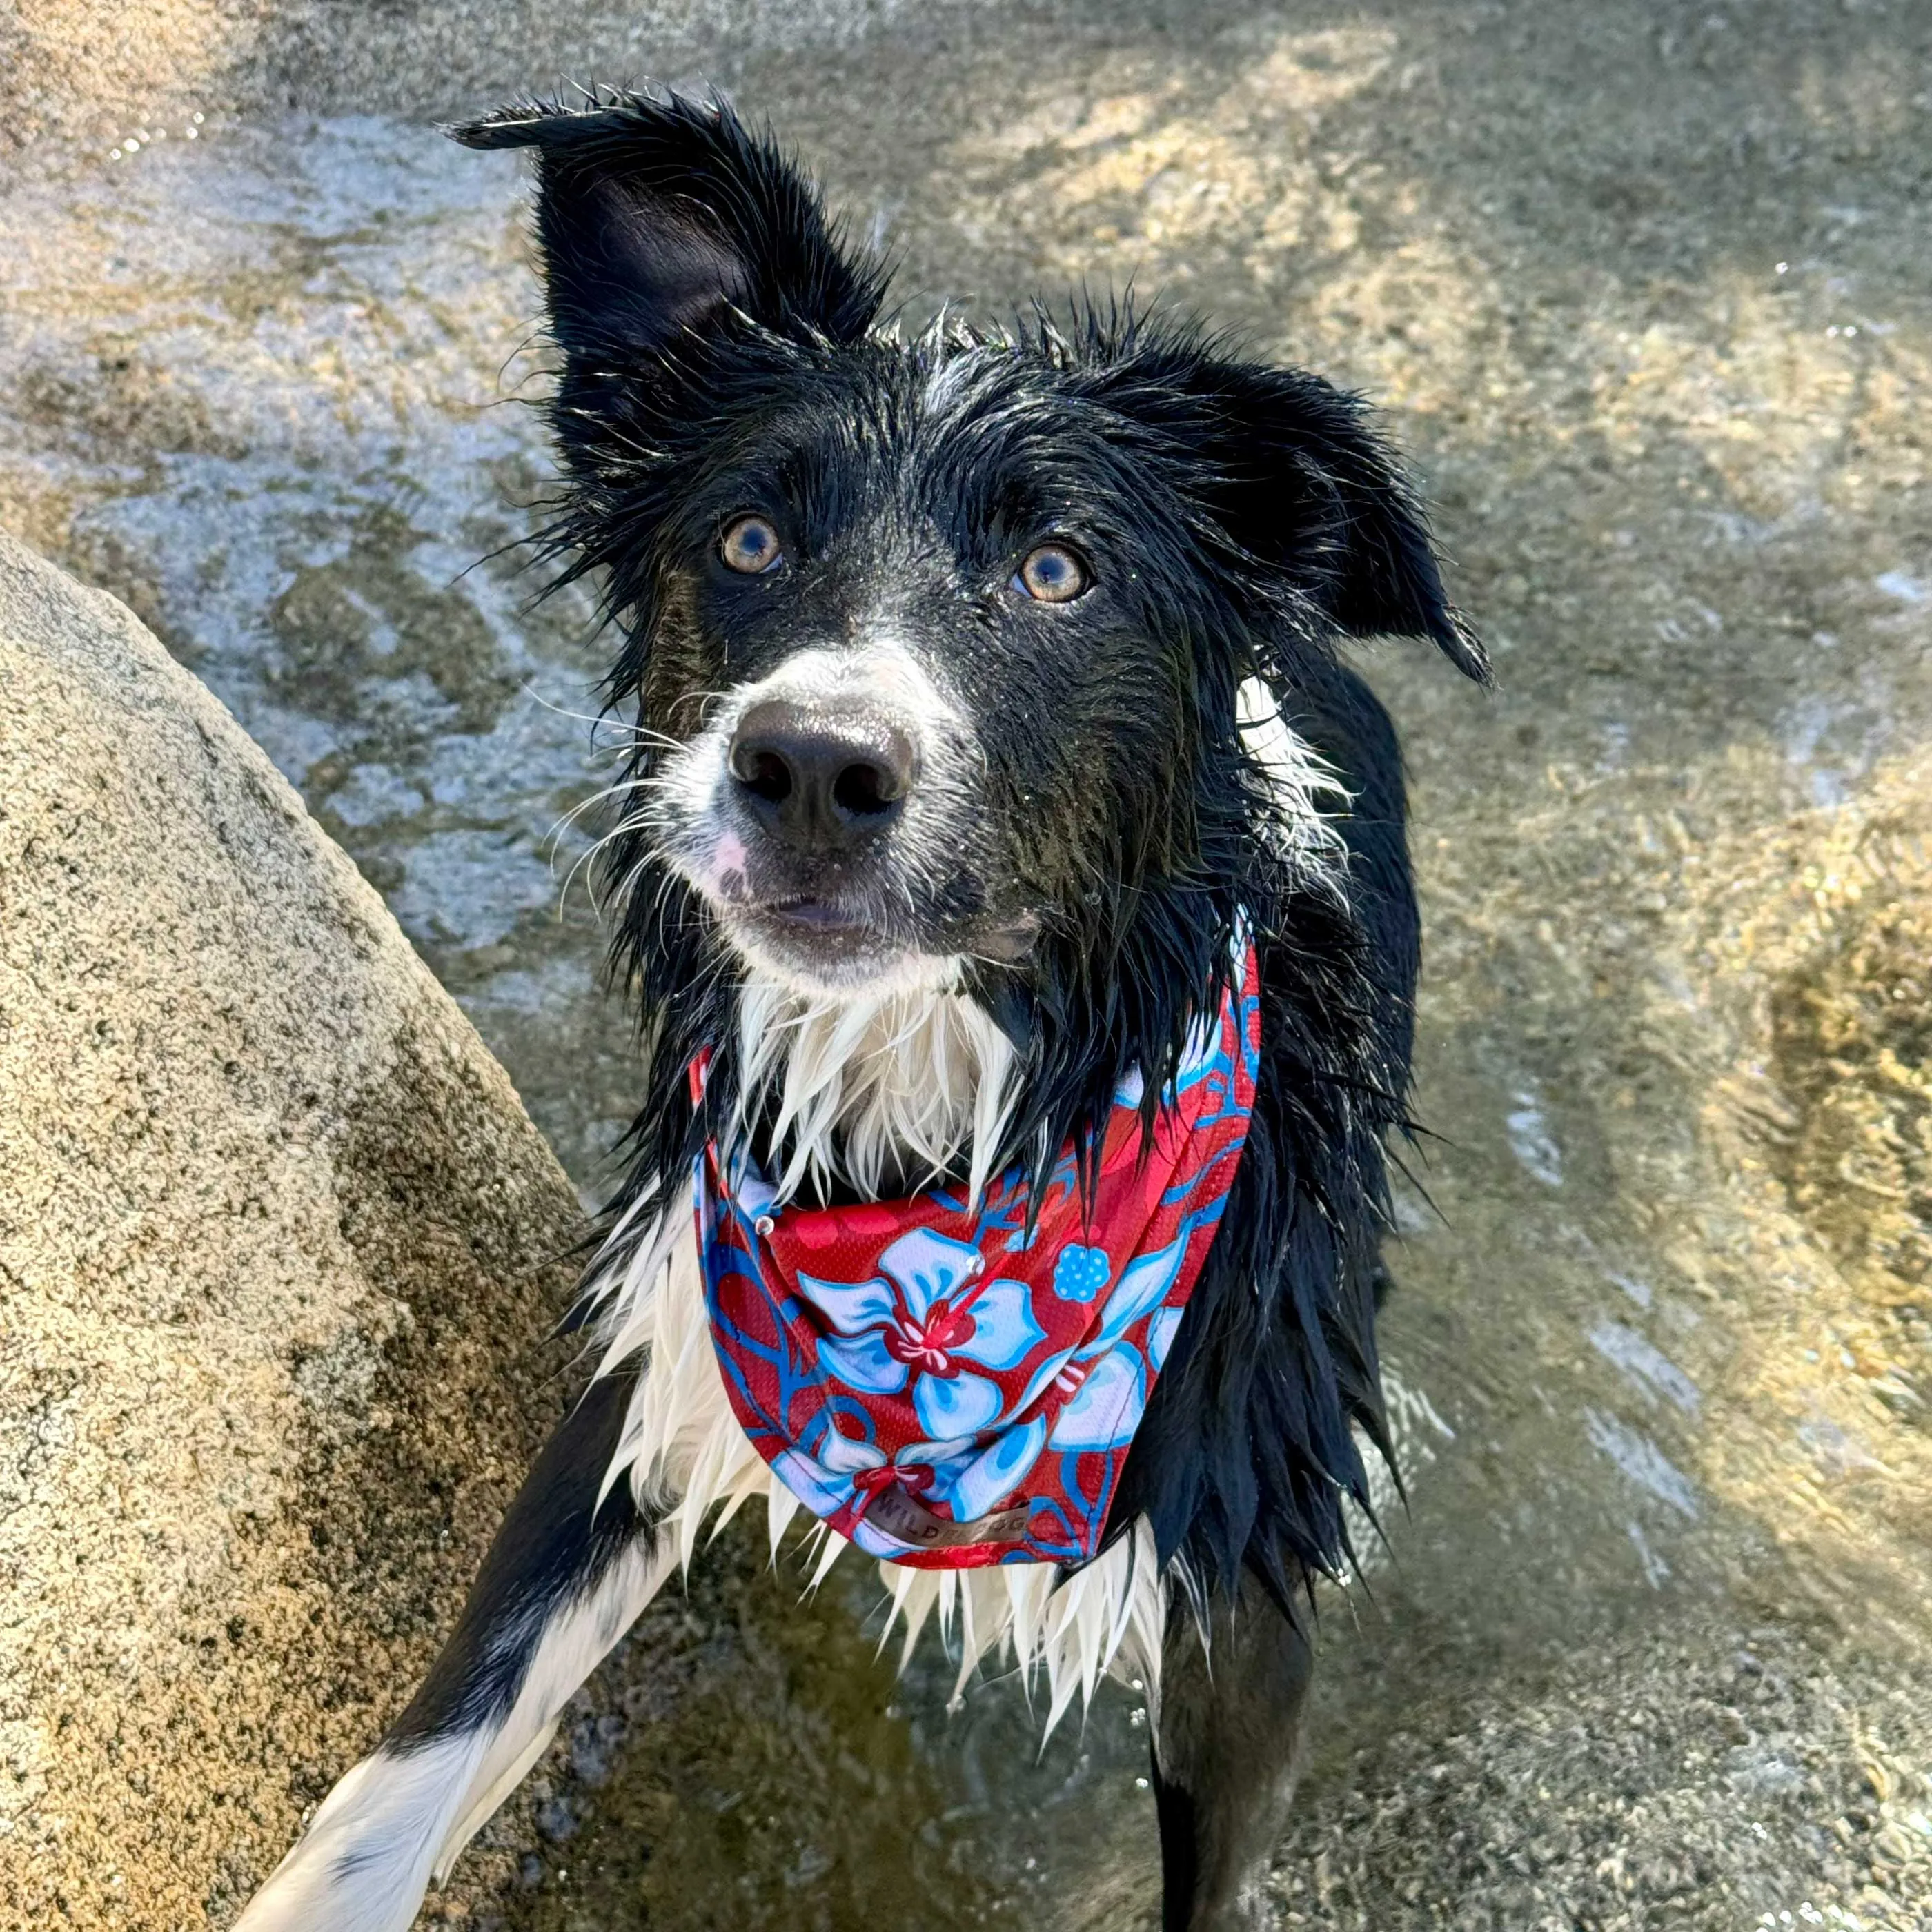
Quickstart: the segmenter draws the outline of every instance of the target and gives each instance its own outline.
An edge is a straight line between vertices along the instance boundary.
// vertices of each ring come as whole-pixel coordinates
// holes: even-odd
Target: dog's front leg
[[[1160,1724],[1154,1742],[1156,1795],[1163,1867],[1163,1932],[1254,1932],[1269,1924],[1263,1890],[1271,1856],[1284,1826],[1300,1760],[1303,1714],[1313,1664],[1306,1640],[1250,1578],[1234,1602],[1216,1596],[1205,1648],[1191,1612],[1178,1601],[1164,1646]]]
[[[598,1378],[543,1450],[500,1528],[452,1635],[414,1698],[374,1751],[344,1776],[317,1811],[304,1834],[243,1912],[236,1932],[401,1932],[412,1923],[432,1874],[439,1879],[548,1744],[567,1700],[648,1604],[675,1558],[638,1508],[628,1479],[619,1480],[599,1506],[598,1492],[619,1443],[637,1378],[627,1370]]]

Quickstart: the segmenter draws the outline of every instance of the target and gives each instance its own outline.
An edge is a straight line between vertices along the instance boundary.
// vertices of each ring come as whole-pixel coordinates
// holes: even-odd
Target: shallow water
[[[1906,9],[1390,7],[1336,23],[1292,8],[954,8],[766,56],[740,45],[713,66],[817,160],[859,228],[900,250],[914,308],[1136,275],[1378,397],[1425,470],[1464,602],[1494,646],[1504,689],[1485,699],[1411,650],[1366,655],[1407,736],[1427,928],[1414,1186],[1406,1192],[1388,1349],[1443,1422],[1419,1431],[1411,1510],[1368,1590],[1324,1600],[1323,1702],[1306,1804],[1277,1880],[1288,1924],[1754,1926],[1764,1913],[1932,1923],[1932,1711],[1924,1694],[1932,1564],[1932,1096],[1924,1014],[1932,889],[1932,516],[1928,516],[1927,22]],[[546,487],[514,166],[458,151],[405,117],[209,114],[130,154],[53,156],[0,200],[0,510],[13,528],[134,604],[236,710],[365,870],[500,1054],[577,1179],[594,1194],[634,1085],[626,1026],[597,992],[595,922],[556,822],[602,782],[585,610],[568,598],[532,608],[510,544]],[[524,1928],[1126,1924],[1145,1906],[1150,1824],[1133,1699],[1110,1693],[1036,1761],[1020,1688],[991,1685],[950,1718],[936,1653],[895,1686],[858,1572],[801,1610],[736,1532],[687,1596],[658,1606],[547,1766],[508,1922]]]

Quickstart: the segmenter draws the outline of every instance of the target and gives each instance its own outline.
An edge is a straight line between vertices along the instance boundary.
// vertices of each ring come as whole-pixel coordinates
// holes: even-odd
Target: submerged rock
[[[570,1286],[578,1202],[502,1072],[368,886],[220,705],[122,607],[0,536],[0,1925],[170,1928],[225,1922],[295,1835],[302,1815],[393,1715],[448,1623],[508,1492],[563,1400],[544,1338]],[[468,1864],[471,1897],[496,1889],[488,1852]]]

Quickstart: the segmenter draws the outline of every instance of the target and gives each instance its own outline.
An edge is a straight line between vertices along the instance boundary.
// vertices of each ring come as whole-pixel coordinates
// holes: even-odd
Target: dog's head
[[[472,146],[534,147],[539,158],[538,230],[562,372],[555,412],[572,484],[558,537],[577,572],[598,567],[627,640],[612,686],[640,727],[632,868],[683,882],[742,959],[800,990],[953,985],[971,971],[1024,973],[1042,947],[1078,954],[1112,944],[1148,893],[1210,884],[1255,784],[1240,743],[1237,692],[1262,677],[1292,720],[1297,674],[1342,634],[1408,633],[1432,638],[1466,672],[1485,674],[1480,650],[1447,604],[1419,514],[1358,404],[1312,376],[1239,361],[1189,327],[1090,313],[990,335],[942,325],[907,343],[880,326],[883,272],[844,245],[796,170],[718,105],[625,95],[568,112],[518,107],[460,131]]]

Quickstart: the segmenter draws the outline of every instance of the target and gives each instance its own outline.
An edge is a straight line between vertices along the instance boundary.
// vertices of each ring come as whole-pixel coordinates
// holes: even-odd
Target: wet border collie
[[[1193,324],[1089,304],[985,331],[946,319],[908,340],[883,311],[886,273],[848,244],[793,164],[717,101],[628,93],[513,106],[457,131],[473,148],[536,150],[538,233],[561,374],[550,413],[566,483],[548,544],[563,578],[591,579],[620,643],[608,692],[629,746],[607,862],[620,972],[640,1006],[649,1054],[631,1161],[580,1310],[600,1366],[514,1502],[443,1652],[386,1737],[342,1779],[239,1922],[245,1932],[394,1932],[546,1747],[567,1700],[724,1508],[763,1496],[776,1548],[800,1501],[752,1445],[726,1396],[692,1212],[694,1169],[724,1146],[763,1165],[776,1208],[880,1202],[937,1184],[976,1198],[995,1175],[1038,1192],[1070,1148],[1084,1173],[1120,1092],[1166,1093],[1250,947],[1259,1028],[1244,1150],[1088,1561],[883,1569],[908,1640],[936,1612],[970,1668],[994,1646],[1049,1681],[1053,1718],[1105,1669],[1141,1677],[1150,1696],[1166,1927],[1203,1932],[1260,1923],[1263,1878],[1286,1810],[1310,1670],[1305,1593],[1351,1563],[1350,1518],[1390,1438],[1374,1336],[1388,1133],[1404,1129],[1419,941],[1393,727],[1336,643],[1385,633],[1431,640],[1462,673],[1486,680],[1481,646],[1446,600],[1422,514],[1362,404],[1309,373],[1255,364]]]

